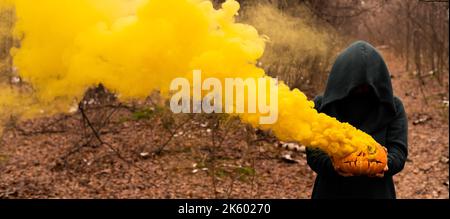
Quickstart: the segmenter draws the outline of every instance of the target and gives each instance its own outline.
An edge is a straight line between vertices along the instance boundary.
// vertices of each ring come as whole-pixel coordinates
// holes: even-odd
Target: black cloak
[[[359,41],[354,43],[338,56],[329,76],[325,93],[315,98],[315,107],[318,111],[336,118],[342,122],[347,122],[371,135],[376,141],[388,149],[388,164],[389,170],[383,178],[374,178],[363,176],[343,177],[336,172],[328,155],[318,149],[307,149],[307,163],[317,174],[312,195],[312,199],[319,198],[396,198],[393,176],[403,169],[408,154],[407,141],[407,135],[408,127],[406,114],[401,100],[393,95],[390,75],[386,65],[380,53],[371,45],[363,41]],[[369,88],[369,92],[361,97],[355,96],[353,91],[363,85]]]

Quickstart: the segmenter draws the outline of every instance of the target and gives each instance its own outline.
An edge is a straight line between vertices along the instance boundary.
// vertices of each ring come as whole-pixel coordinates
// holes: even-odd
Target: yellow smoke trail
[[[1,0],[0,7],[13,3],[18,18],[14,31],[14,37],[22,39],[20,48],[14,48],[11,52],[14,58],[14,65],[18,68],[20,76],[33,87],[33,91],[25,94],[33,100],[22,103],[16,92],[0,87],[0,113],[4,113],[12,106],[28,105],[26,112],[67,112],[76,99],[80,100],[87,87],[101,83],[118,94],[124,100],[131,98],[144,98],[153,90],[158,89],[167,95],[170,82],[177,77],[189,77],[193,69],[201,69],[205,77],[213,77],[223,79],[228,77],[255,78],[265,77],[264,71],[256,66],[256,62],[264,53],[265,41],[252,26],[235,22],[235,16],[240,6],[235,0],[227,0],[220,9],[216,10],[209,1],[199,0],[59,0]],[[360,149],[365,151],[375,150],[376,142],[368,135],[346,123],[342,123],[324,114],[317,113],[312,102],[298,89],[292,90],[282,82],[278,85],[279,99],[279,119],[275,125],[258,125],[259,114],[240,114],[242,120],[264,130],[272,130],[281,141],[296,141],[311,147],[318,147],[331,155],[340,157]]]

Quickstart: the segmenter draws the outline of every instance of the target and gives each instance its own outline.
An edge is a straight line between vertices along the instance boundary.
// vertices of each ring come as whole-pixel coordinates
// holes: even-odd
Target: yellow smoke
[[[329,34],[333,30],[324,29],[323,25],[318,25],[307,19],[314,16],[300,5],[292,9],[298,17],[294,17],[288,13],[282,11],[278,9],[273,5],[265,3],[248,6],[244,12],[243,19],[246,23],[250,23],[261,33],[269,36],[270,40],[267,44],[267,48],[270,52],[264,54],[262,62],[266,65],[274,63],[278,63],[286,65],[292,64],[294,61],[301,62],[310,57],[314,57],[318,56],[322,57],[331,52],[330,43],[331,40]]]
[[[21,47],[10,50],[20,77],[32,86],[33,92],[22,93],[0,86],[0,114],[7,113],[11,107],[28,106],[25,110],[29,115],[37,113],[67,112],[74,103],[81,98],[87,87],[101,83],[111,90],[117,93],[122,100],[130,98],[143,98],[149,95],[152,90],[159,90],[167,95],[170,82],[177,77],[189,77],[193,69],[201,69],[205,77],[213,77],[221,79],[232,77],[249,78],[258,78],[266,76],[264,70],[256,66],[257,60],[262,57],[265,47],[265,38],[259,35],[256,29],[249,25],[235,22],[235,17],[240,7],[235,0],[227,0],[220,9],[214,9],[212,2],[201,0],[41,0],[0,0],[0,7],[13,2],[17,18],[14,34],[16,38],[21,39]],[[242,120],[264,130],[272,130],[280,140],[296,141],[311,147],[319,147],[332,156],[344,156],[358,149],[373,151],[377,143],[368,135],[345,123],[340,122],[324,114],[317,113],[312,102],[298,89],[292,90],[283,83],[279,83],[279,119],[275,125],[258,125],[259,114],[240,114]],[[22,96],[27,96],[26,103],[22,103]]]

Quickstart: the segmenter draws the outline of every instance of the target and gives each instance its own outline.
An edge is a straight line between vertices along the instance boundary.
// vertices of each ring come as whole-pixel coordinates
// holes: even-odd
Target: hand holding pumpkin
[[[363,175],[371,177],[383,177],[385,172],[388,170],[387,161],[387,149],[379,144],[373,154],[368,154],[371,152],[361,151],[357,151],[343,158],[339,158],[331,157],[333,165],[337,173],[341,175],[346,177],[351,176],[359,176]]]

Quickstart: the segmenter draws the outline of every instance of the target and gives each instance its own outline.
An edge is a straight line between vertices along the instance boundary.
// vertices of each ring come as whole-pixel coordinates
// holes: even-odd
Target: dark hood
[[[336,107],[339,101],[349,96],[351,91],[357,87],[363,84],[369,85],[379,102],[367,116],[364,116],[364,120],[356,126],[366,132],[370,132],[388,123],[396,114],[394,99],[390,75],[385,62],[379,52],[371,45],[363,41],[359,41],[354,43],[344,51],[337,57],[336,61],[331,70],[324,95],[321,97],[320,106],[317,106],[318,111],[327,113],[329,115],[338,118],[342,117]],[[360,106],[347,106],[352,109]]]

